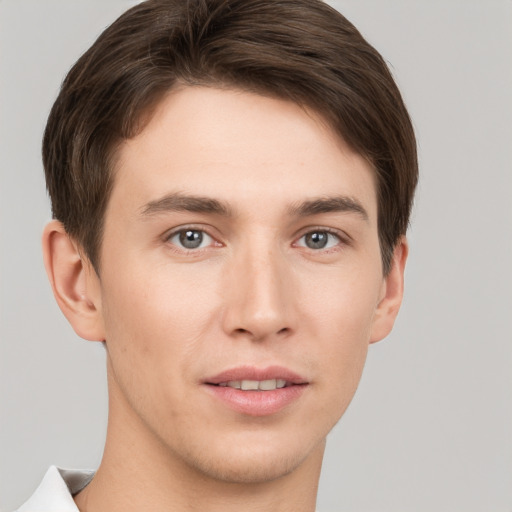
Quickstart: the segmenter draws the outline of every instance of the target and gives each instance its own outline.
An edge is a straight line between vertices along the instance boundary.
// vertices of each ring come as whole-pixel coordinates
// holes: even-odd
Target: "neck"
[[[74,498],[80,512],[132,512],[150,509],[154,512],[196,512],[207,510],[211,512],[227,512],[243,510],[247,512],[311,512],[315,511],[316,497],[325,442],[321,442],[295,469],[277,478],[252,482],[232,482],[210,477],[187,464],[168,449],[130,409],[109,376],[109,419],[105,449],[102,461],[92,482]]]

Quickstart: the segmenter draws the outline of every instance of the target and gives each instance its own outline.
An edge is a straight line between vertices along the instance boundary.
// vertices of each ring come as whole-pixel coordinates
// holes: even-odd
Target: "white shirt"
[[[72,470],[59,468],[55,466],[51,466],[46,473],[41,483],[31,498],[20,507],[16,512],[80,512],[73,500],[73,496],[85,487],[92,479],[94,475],[94,471],[88,470]]]

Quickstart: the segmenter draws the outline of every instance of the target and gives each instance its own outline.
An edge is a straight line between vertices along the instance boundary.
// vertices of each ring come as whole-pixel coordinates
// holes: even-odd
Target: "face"
[[[166,97],[143,132],[120,147],[113,190],[106,213],[101,259],[98,308],[107,346],[112,423],[118,414],[145,444],[157,446],[168,457],[213,478],[239,482],[260,481],[289,473],[322,449],[324,438],[345,411],[359,383],[369,342],[381,337],[379,324],[388,281],[383,277],[378,239],[376,190],[371,166],[342,143],[318,116],[289,102],[238,91],[188,87],[173,91]]]

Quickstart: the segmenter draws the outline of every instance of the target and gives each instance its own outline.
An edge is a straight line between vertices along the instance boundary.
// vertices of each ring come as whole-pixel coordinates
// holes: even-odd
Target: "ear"
[[[92,341],[105,341],[101,304],[101,291],[99,279],[88,259],[81,257],[77,245],[69,236],[60,222],[53,220],[44,228],[42,239],[42,244],[45,268],[56,300],[63,313],[77,334],[84,339]]]
[[[390,272],[383,280],[380,298],[373,321],[370,340],[370,344],[383,339],[391,332],[402,301],[404,289],[404,273],[408,252],[408,246],[406,238],[402,237],[394,248]]]

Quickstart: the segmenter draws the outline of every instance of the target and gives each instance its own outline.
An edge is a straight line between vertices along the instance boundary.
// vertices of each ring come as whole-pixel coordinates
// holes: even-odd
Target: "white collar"
[[[88,470],[72,470],[59,468],[55,466],[50,466],[41,483],[30,499],[21,506],[16,512],[79,512],[73,499],[73,495],[77,493],[85,487],[92,479],[94,475],[94,471]]]

